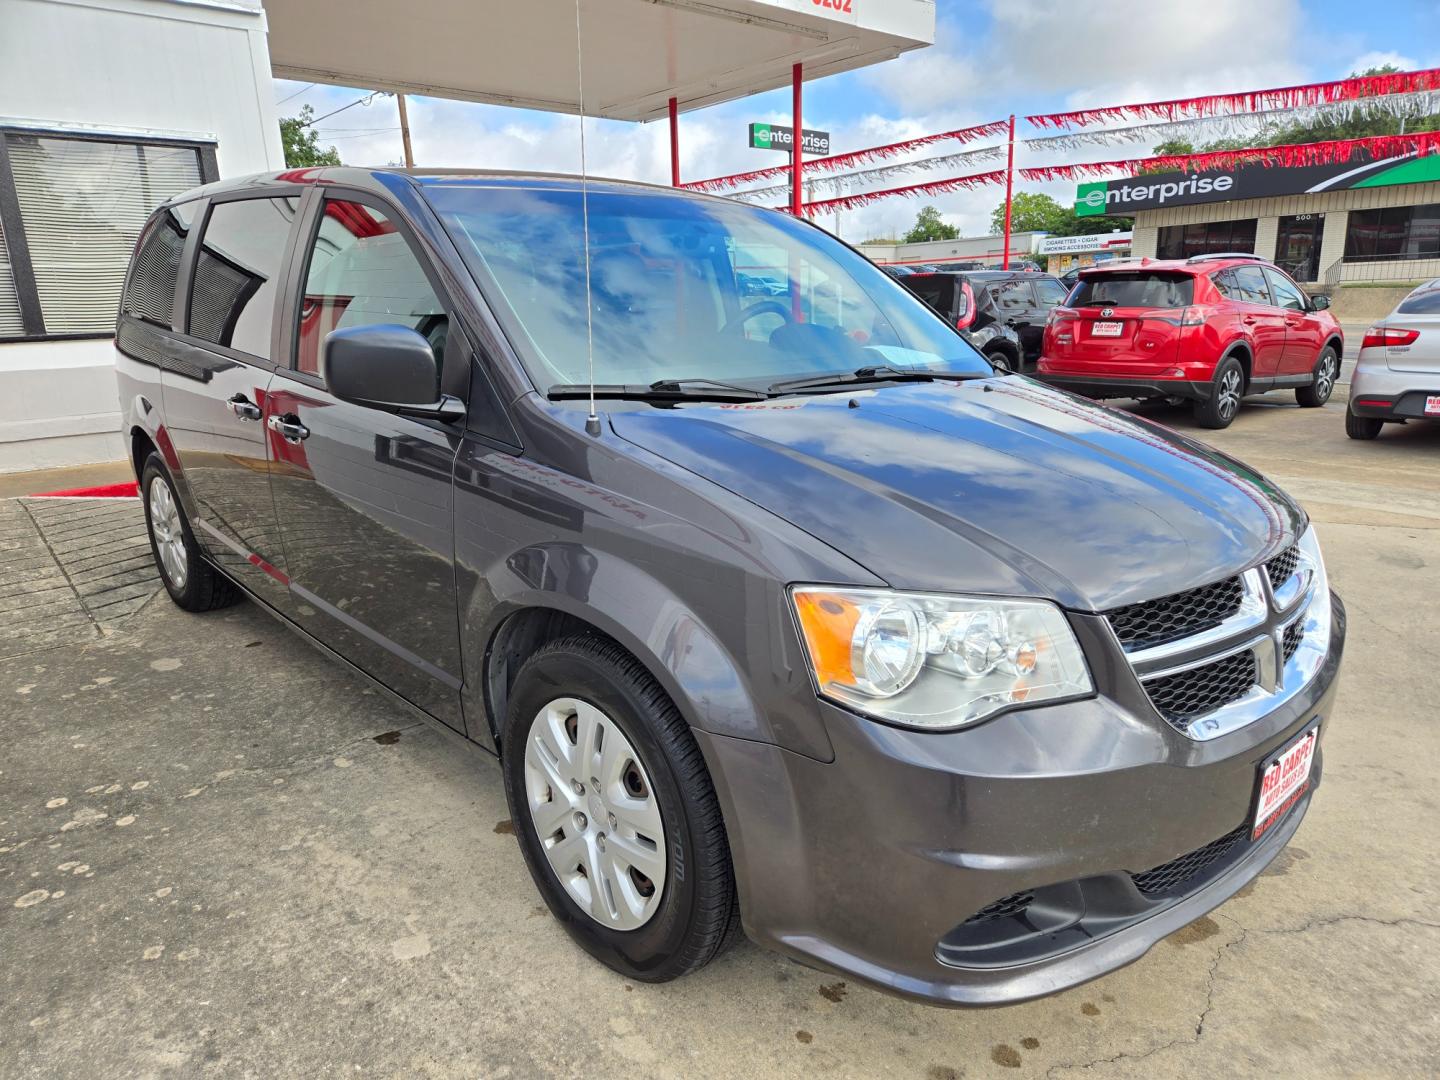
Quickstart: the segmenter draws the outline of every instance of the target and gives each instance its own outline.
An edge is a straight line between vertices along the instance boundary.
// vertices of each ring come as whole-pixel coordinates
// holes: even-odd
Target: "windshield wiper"
[[[978,373],[968,373],[903,369],[882,365],[861,367],[850,373],[839,373],[781,381],[768,386],[769,393],[782,393],[815,388],[877,382],[932,381],[964,381],[989,377]]]
[[[765,400],[770,396],[767,392],[746,387],[702,378],[688,379],[661,379],[647,385],[633,384],[596,384],[593,389],[596,399],[610,399],[656,401],[710,400],[717,401],[752,401]],[[589,399],[591,388],[588,384],[558,384],[548,389],[546,396],[551,400]]]

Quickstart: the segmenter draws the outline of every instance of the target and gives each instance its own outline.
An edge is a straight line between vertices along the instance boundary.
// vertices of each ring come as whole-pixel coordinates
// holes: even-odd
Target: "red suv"
[[[1232,422],[1243,395],[1293,387],[1300,406],[1319,407],[1329,399],[1340,369],[1344,336],[1324,294],[1309,296],[1283,271],[1253,255],[1223,254],[1171,261],[1146,259],[1084,270],[1065,304],[1052,310],[1046,326],[1037,378],[1092,397],[1158,397],[1191,400],[1198,423],[1208,428],[1225,428]]]

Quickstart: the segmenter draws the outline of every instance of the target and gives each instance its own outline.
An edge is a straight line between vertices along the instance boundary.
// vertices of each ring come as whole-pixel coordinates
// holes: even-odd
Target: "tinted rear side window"
[[[211,207],[194,273],[189,309],[189,334],[264,359],[270,359],[275,300],[288,236],[297,212],[298,200],[291,198],[263,198],[221,203]]]
[[[903,279],[905,286],[936,310],[948,316],[953,305],[953,298],[955,290],[955,281],[949,277],[937,276],[910,275]]]
[[[137,247],[122,303],[122,312],[154,325],[169,328],[172,322],[174,295],[182,252],[193,216],[193,204],[169,208],[154,217],[141,238]]]
[[[1397,310],[1397,314],[1440,314],[1440,286],[1413,293],[1402,301]]]
[[[1078,307],[1108,306],[1135,308],[1171,308],[1188,306],[1193,300],[1193,279],[1189,274],[1137,271],[1108,273],[1080,279],[1069,306]]]

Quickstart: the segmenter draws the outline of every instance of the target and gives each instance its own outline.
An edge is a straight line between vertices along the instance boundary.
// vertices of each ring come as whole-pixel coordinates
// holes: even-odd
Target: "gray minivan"
[[[1233,894],[1272,860],[1298,828],[1321,774],[1320,742],[1332,718],[1345,626],[1313,529],[1299,505],[1245,465],[1163,427],[992,368],[948,323],[858,253],[802,219],[695,193],[558,176],[337,169],[296,170],[202,187],[160,208],[143,229],[126,283],[116,338],[122,412],[161,577],[175,603],[197,613],[246,596],[404,702],[499,756],[521,851],[549,908],[582,947],[627,977],[660,982],[702,967],[741,929],[763,946],[911,997],[947,1004],[1001,1004],[1054,992],[1122,965]],[[744,276],[784,282],[783,290],[745,289]]]

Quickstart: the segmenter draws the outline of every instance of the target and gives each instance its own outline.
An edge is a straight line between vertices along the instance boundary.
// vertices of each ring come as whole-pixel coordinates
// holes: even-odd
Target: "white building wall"
[[[882,262],[940,262],[970,259],[999,260],[1003,253],[1003,236],[996,234],[982,237],[964,237],[953,240],[892,244],[862,244],[859,249],[869,258]],[[1046,232],[1019,232],[1010,234],[1010,250],[1012,258],[1024,258],[1033,255]]]
[[[0,124],[121,135],[149,134],[215,142],[218,170],[222,178],[284,167],[274,104],[264,16],[258,0],[0,0]],[[123,458],[111,341],[89,340],[0,344],[0,472]]]

